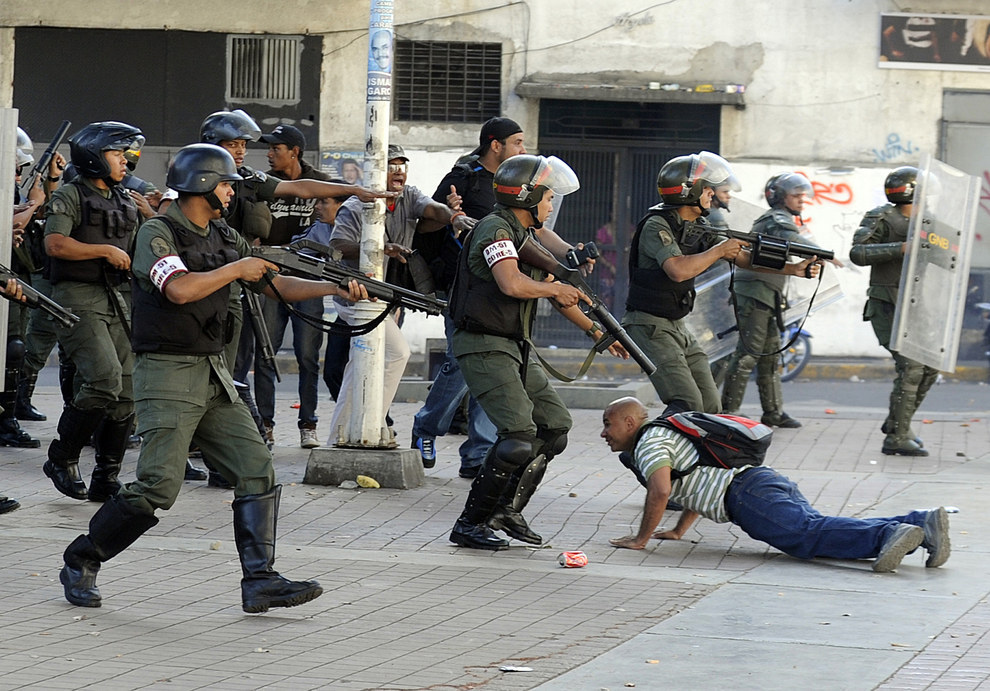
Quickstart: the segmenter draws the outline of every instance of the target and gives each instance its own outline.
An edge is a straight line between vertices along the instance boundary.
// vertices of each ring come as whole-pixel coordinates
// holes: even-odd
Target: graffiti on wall
[[[872,149],[876,162],[881,163],[885,163],[904,156],[911,156],[920,153],[920,149],[916,147],[908,140],[902,143],[900,135],[896,133],[892,133],[887,136],[885,146],[881,149]]]

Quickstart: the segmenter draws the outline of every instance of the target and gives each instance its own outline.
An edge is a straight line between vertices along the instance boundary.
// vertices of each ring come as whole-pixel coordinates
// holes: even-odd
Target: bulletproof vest
[[[523,321],[523,307],[527,301],[508,296],[503,293],[495,280],[487,280],[477,276],[470,270],[468,260],[469,252],[475,231],[471,230],[464,238],[464,248],[459,255],[457,273],[452,287],[448,307],[451,318],[456,327],[471,332],[495,335],[522,341],[526,330]],[[541,271],[520,261],[519,270],[534,280],[540,280]],[[508,222],[510,217],[514,220],[514,215],[509,210],[500,210],[488,217],[488,222],[496,222],[491,216],[497,216]],[[535,315],[535,310],[531,310],[530,321]]]
[[[680,217],[674,208],[665,208],[661,205],[651,208],[638,224],[630,247],[629,266],[630,283],[626,306],[627,311],[634,310],[673,320],[680,319],[690,313],[693,308],[696,294],[694,278],[679,282],[673,281],[661,267],[647,269],[639,267],[639,242],[641,234],[648,220],[655,216],[660,216],[666,221],[681,249],[686,254],[694,254],[704,249],[697,246],[687,247],[681,244],[679,231],[682,224]]]
[[[259,198],[259,189],[261,184],[266,181],[267,177],[265,173],[254,170],[243,165],[238,171],[245,180],[234,182],[235,194],[228,207],[227,224],[247,239],[259,238],[264,239],[269,236],[272,222],[271,212],[267,203]]]
[[[214,355],[221,353],[231,336],[233,324],[228,315],[230,284],[226,285],[203,299],[181,305],[170,302],[160,290],[145,291],[137,281],[132,280],[132,348],[136,353],[153,352],[173,354]],[[180,227],[167,217],[161,215],[154,217],[168,226],[173,236],[179,257],[190,272],[204,272],[213,270],[239,259],[234,231],[222,222],[211,222],[209,235],[204,237],[193,231]]]
[[[77,241],[89,244],[108,244],[129,252],[134,232],[138,225],[138,210],[126,190],[118,185],[111,186],[109,198],[104,198],[100,193],[81,182],[69,182],[79,191],[82,222],[71,230],[70,237]],[[123,282],[123,275],[100,258],[75,261],[51,257],[51,281],[55,283],[68,280],[89,283],[104,283],[104,271],[112,286]]]

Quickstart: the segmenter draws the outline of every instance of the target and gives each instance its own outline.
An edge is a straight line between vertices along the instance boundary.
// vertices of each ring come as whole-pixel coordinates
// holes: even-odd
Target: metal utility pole
[[[384,190],[387,180],[387,153],[391,103],[394,0],[371,0],[369,29],[365,135],[364,181],[368,187]],[[380,326],[370,333],[352,338],[349,352],[355,375],[351,409],[338,435],[338,446],[383,448],[392,440],[384,422],[384,329]],[[383,280],[385,202],[380,199],[365,205],[359,262],[360,270]],[[355,321],[360,324],[367,323],[381,313],[384,304],[363,301],[355,305]]]

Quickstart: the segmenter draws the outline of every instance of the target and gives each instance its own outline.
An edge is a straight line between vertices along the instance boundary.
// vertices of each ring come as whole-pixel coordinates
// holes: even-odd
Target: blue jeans
[[[789,555],[803,559],[818,557],[840,559],[862,559],[875,558],[885,542],[900,523],[922,526],[928,511],[915,511],[902,516],[883,518],[859,518],[824,516],[812,507],[793,481],[767,467],[756,467],[746,471],[731,483],[726,493],[726,507],[732,521],[752,538],[765,542]]]
[[[308,324],[296,315],[290,315],[286,306],[278,300],[264,298],[263,311],[270,338],[276,352],[283,339],[287,325],[291,320],[293,336],[293,349],[299,369],[298,394],[300,401],[298,421],[299,427],[315,427],[318,420],[316,412],[318,399],[319,367],[320,350],[323,342],[323,332]],[[266,423],[272,423],[274,419],[275,393],[275,381],[274,370],[259,356],[260,348],[255,344],[255,394],[259,410]],[[323,298],[315,298],[291,304],[298,312],[318,318],[323,317]]]
[[[448,433],[455,413],[468,389],[456,359],[452,353],[452,337],[454,326],[449,316],[444,312],[445,333],[447,340],[446,358],[433,383],[423,407],[415,414],[412,432],[413,438],[435,439]],[[488,450],[495,442],[497,436],[495,427],[473,396],[469,400],[468,418],[469,422],[468,438],[459,448],[462,469],[480,468]]]

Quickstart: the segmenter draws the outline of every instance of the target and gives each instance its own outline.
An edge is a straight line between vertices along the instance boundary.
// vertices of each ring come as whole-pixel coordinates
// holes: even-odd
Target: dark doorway
[[[628,285],[627,261],[629,244],[636,225],[649,207],[659,202],[655,178],[661,165],[672,157],[704,150],[718,152],[720,105],[549,100],[542,100],[539,131],[540,154],[559,156],[574,169],[581,182],[581,190],[564,198],[555,230],[570,243],[594,241],[602,253],[589,282],[617,318],[623,314]],[[588,347],[589,339],[546,304],[541,304],[534,339],[539,346]]]

